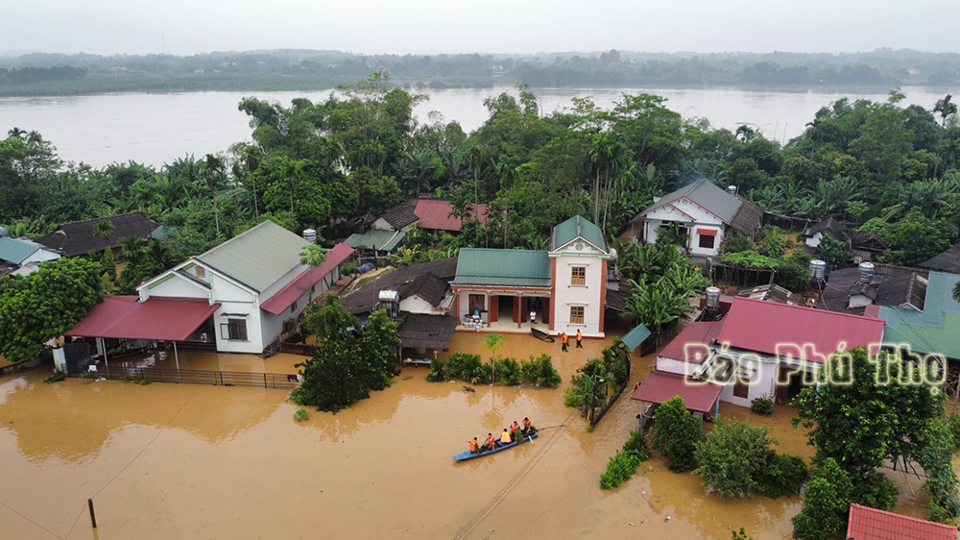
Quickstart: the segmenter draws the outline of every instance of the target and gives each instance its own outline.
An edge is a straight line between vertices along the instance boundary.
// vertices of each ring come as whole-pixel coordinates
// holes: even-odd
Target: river
[[[461,382],[427,383],[426,369],[406,368],[389,388],[334,415],[315,412],[302,424],[292,420],[295,409],[282,390],[155,383],[150,385],[77,379],[44,385],[49,368],[0,377],[0,522],[6,539],[152,539],[319,538],[342,539],[409,538],[701,538],[729,540],[730,530],[744,527],[757,540],[789,538],[792,518],[800,509],[799,497],[722,500],[705,492],[697,475],[670,473],[658,456],[642,464],[639,473],[614,491],[599,490],[599,476],[635,425],[638,405],[625,394],[591,434],[584,420],[563,405],[563,389],[476,386],[470,393]],[[465,449],[470,436],[484,436],[528,415],[543,430],[535,442],[486,458],[455,464],[450,456]],[[549,352],[567,385],[572,372],[612,340],[586,340],[585,347],[561,354],[558,343],[547,344],[526,335],[506,335],[500,354],[518,357]],[[780,451],[811,458],[803,433],[790,425],[791,408],[778,406],[772,418],[757,417],[744,408],[722,403],[719,415],[771,426]],[[924,497],[911,494],[921,483],[898,473],[891,476],[901,490],[898,511],[921,516]],[[237,369],[289,370],[298,358],[279,355],[262,362],[255,357],[238,361]],[[456,332],[450,349],[482,352],[483,333]],[[634,357],[632,383],[646,376],[653,357]],[[197,365],[224,369],[231,361],[204,353]],[[87,498],[94,499],[99,529],[92,535],[86,507]]]
[[[242,97],[253,95],[259,98],[287,104],[297,96],[319,101],[329,95],[329,91],[309,92],[235,92],[139,93],[37,98],[0,98],[0,127],[4,132],[12,127],[38,131],[55,145],[63,159],[99,167],[115,162],[135,161],[157,166],[188,154],[201,157],[205,154],[225,151],[232,143],[249,139],[248,118],[236,108]],[[800,134],[818,109],[840,98],[886,100],[887,89],[878,88],[828,89],[751,89],[716,87],[688,88],[535,88],[545,115],[568,106],[571,98],[592,96],[598,106],[608,108],[624,93],[654,93],[668,98],[667,106],[688,118],[707,118],[713,126],[733,129],[739,124],[750,124],[769,138],[785,141]],[[429,99],[417,107],[415,113],[421,122],[427,122],[430,111],[438,111],[448,120],[456,120],[468,131],[477,128],[488,117],[483,98],[505,91],[516,93],[511,87],[486,89],[424,90]],[[906,103],[930,108],[951,89],[924,87],[905,87]]]

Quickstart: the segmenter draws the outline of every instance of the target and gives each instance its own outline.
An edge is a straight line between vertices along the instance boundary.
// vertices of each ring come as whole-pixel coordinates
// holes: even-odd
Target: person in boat
[[[517,440],[521,440],[524,436],[524,434],[521,426],[516,420],[513,424],[513,429]]]
[[[522,430],[524,437],[531,435],[537,430],[533,427],[531,422],[528,417],[524,417]]]
[[[480,452],[480,450],[477,437],[474,437],[473,439],[469,441],[469,450],[471,454],[475,454]]]
[[[511,437],[509,432],[507,428],[505,426],[501,435],[500,440],[501,445],[507,445],[512,443]]]
[[[492,435],[492,433],[488,433],[488,436],[485,442],[481,447],[481,452],[485,452],[493,450],[495,447],[495,441]]]
[[[512,442],[516,442],[517,438],[516,427],[516,422],[515,422],[509,426],[509,434],[511,441]]]

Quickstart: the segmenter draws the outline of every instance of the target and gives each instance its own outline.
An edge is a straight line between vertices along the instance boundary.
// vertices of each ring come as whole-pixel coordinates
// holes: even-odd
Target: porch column
[[[520,296],[515,296],[513,304],[513,322],[518,324],[518,328],[521,321],[522,312],[521,311],[520,300]]]
[[[177,344],[174,340],[173,345],[173,352],[174,350],[176,368],[179,372],[180,369],[178,355]]]
[[[488,320],[491,324],[498,321],[498,301],[499,297],[496,295],[489,295],[488,300],[489,309],[488,310]]]
[[[97,338],[98,342],[98,344],[102,350],[105,364],[105,367],[109,369],[109,366],[107,354],[107,350],[103,338]]]
[[[550,312],[551,308],[550,303],[550,298],[541,298],[542,306],[542,313],[541,315],[543,324],[549,324],[551,321]]]

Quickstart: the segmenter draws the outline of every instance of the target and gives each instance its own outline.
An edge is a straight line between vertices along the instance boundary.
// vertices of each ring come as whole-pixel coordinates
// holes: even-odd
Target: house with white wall
[[[654,198],[654,203],[630,220],[627,240],[632,241],[656,242],[660,228],[675,222],[688,234],[688,243],[685,247],[691,255],[712,258],[718,256],[720,245],[727,234],[737,231],[751,238],[758,232],[762,221],[763,212],[760,207],[719,188],[707,179],[700,179],[669,194]]]
[[[188,260],[138,286],[138,301],[145,305],[151,298],[204,300],[220,306],[197,332],[201,341],[215,341],[218,352],[260,353],[281,335],[286,321],[295,321],[307,303],[311,286],[315,295],[321,294],[339,278],[339,266],[353,253],[353,249],[340,244],[327,252],[327,261],[315,270],[300,263],[300,253],[310,242],[270,221],[266,221],[206,252]]]
[[[876,318],[818,310],[806,307],[740,297],[736,297],[722,320],[714,322],[691,322],[658,355],[656,369],[634,394],[633,399],[647,403],[659,403],[677,394],[687,402],[702,402],[706,405],[694,412],[710,413],[717,400],[749,408],[753,399],[764,397],[786,404],[807,384],[816,381],[820,367],[837,351],[847,351],[860,346],[869,347],[873,354],[879,349],[883,336],[884,322]]]
[[[574,334],[579,330],[586,336],[603,336],[606,295],[607,265],[610,257],[609,248],[599,227],[580,216],[575,216],[553,227],[549,251],[466,248],[460,250],[456,274],[452,284],[455,312],[462,323],[476,316],[482,320],[484,328],[499,331],[530,331],[530,312],[537,314],[535,328],[555,334],[561,333]]]

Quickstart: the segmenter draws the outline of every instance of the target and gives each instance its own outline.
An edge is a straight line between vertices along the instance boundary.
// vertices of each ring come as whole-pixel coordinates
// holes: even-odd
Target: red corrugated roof
[[[686,361],[686,346],[689,344],[701,344],[709,346],[711,341],[718,337],[723,327],[723,321],[718,321],[714,322],[691,322],[662,350],[658,356],[675,360]],[[698,364],[702,363],[705,358],[690,358],[689,362]]]
[[[878,319],[740,297],[736,297],[724,319],[724,325],[717,339],[720,344],[727,343],[734,348],[769,354],[778,354],[778,344],[781,354],[800,354],[805,360],[821,362],[839,349],[848,350],[860,346],[879,345],[882,339],[884,322]],[[796,346],[806,346],[798,353]],[[870,349],[876,353],[876,346]],[[811,352],[808,345],[814,347]]]
[[[452,206],[450,201],[426,199],[419,199],[413,213],[420,219],[416,227],[424,229],[458,232],[462,229],[460,219],[450,216]],[[477,208],[477,212],[471,212],[471,217],[476,217],[482,224],[487,225],[489,209],[488,205],[480,204]],[[472,209],[473,205],[468,206]]]
[[[654,371],[647,376],[639,388],[635,390],[630,399],[651,403],[659,404],[675,396],[680,396],[689,410],[704,413],[712,412],[723,386],[710,383],[697,383],[681,375],[658,371]]]
[[[957,527],[932,522],[863,506],[856,504],[851,504],[849,511],[849,519],[846,537],[853,540],[956,540]]]
[[[136,296],[107,296],[103,302],[93,307],[86,317],[65,334],[66,336],[173,341],[183,341],[195,331],[220,307],[219,302],[211,305],[205,299],[176,299],[152,297],[141,304]]]
[[[276,315],[280,315],[293,304],[293,302],[305,295],[310,287],[312,272],[312,283],[316,284],[352,255],[356,251],[343,243],[339,243],[326,252],[326,260],[322,265],[298,276],[261,304],[261,309]]]

